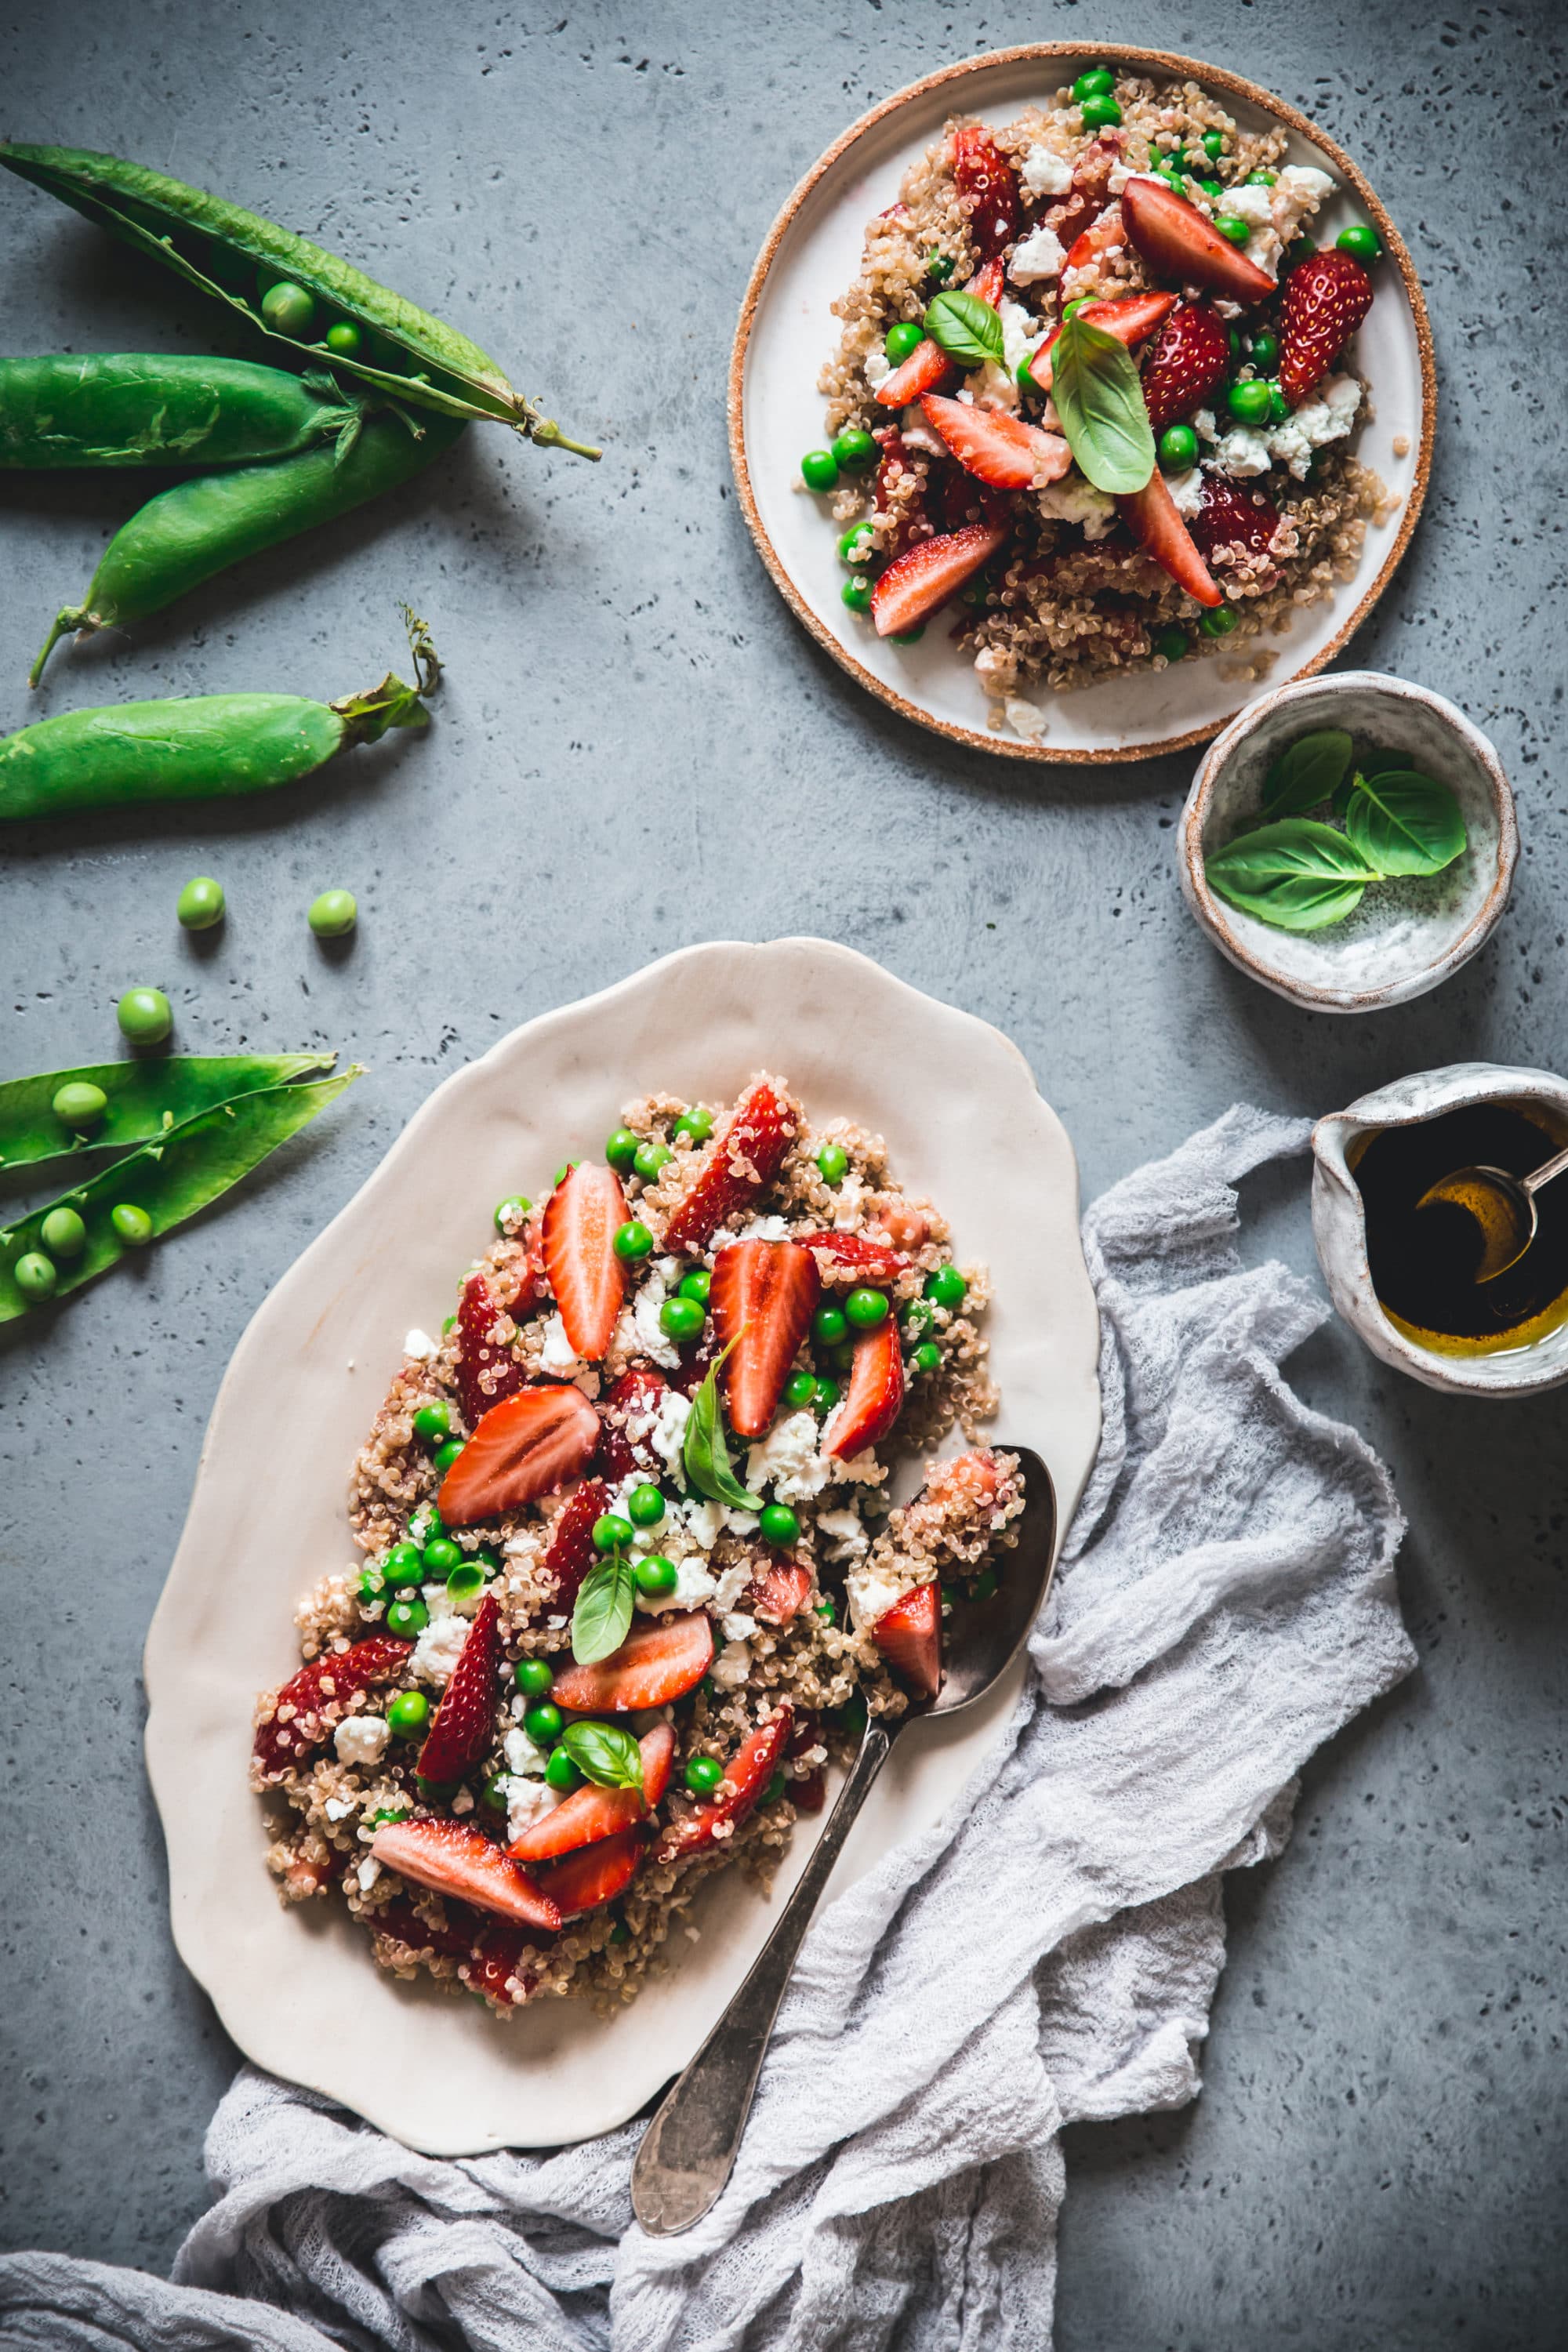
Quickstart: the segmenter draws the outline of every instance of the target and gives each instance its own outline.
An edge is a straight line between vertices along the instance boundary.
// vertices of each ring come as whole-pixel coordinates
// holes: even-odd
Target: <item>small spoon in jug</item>
[[[1418,1210],[1440,1203],[1457,1207],[1471,1214],[1480,1230],[1482,1247],[1473,1277],[1477,1285],[1492,1281],[1518,1262],[1535,1238],[1538,1223],[1537,1195],[1546,1184],[1568,1169],[1568,1148],[1521,1179],[1494,1166],[1474,1164],[1439,1179],[1425,1192],[1415,1204]]]

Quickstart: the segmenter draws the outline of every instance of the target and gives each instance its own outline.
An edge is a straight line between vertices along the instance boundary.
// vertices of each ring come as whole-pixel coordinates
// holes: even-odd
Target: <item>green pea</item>
[[[1251,234],[1251,226],[1247,221],[1233,214],[1223,213],[1215,215],[1213,224],[1216,231],[1228,241],[1237,246],[1246,245]]]
[[[935,1342],[922,1342],[915,1350],[911,1360],[916,1372],[922,1375],[927,1375],[940,1369],[942,1360],[941,1348]]]
[[[714,1115],[710,1109],[700,1106],[689,1108],[677,1117],[672,1123],[669,1130],[672,1135],[686,1136],[695,1144],[702,1144],[712,1135],[714,1125]]]
[[[810,1406],[815,1401],[817,1384],[814,1376],[809,1370],[803,1370],[791,1375],[784,1386],[784,1398],[786,1404],[797,1410]]]
[[[614,1130],[607,1139],[605,1148],[605,1156],[607,1163],[618,1172],[625,1173],[632,1169],[640,1139],[631,1130],[623,1127]]]
[[[837,1712],[838,1721],[842,1727],[853,1737],[860,1737],[866,1729],[868,1718],[868,1711],[864,1695],[857,1690]]]
[[[433,1459],[435,1468],[444,1477],[464,1451],[464,1441],[455,1436],[443,1443],[436,1451]]]
[[[994,1568],[987,1568],[976,1579],[971,1590],[971,1598],[977,1601],[987,1601],[994,1595],[998,1585],[998,1577]]]
[[[826,1348],[823,1351],[824,1359],[834,1371],[841,1375],[847,1375],[852,1370],[855,1352],[853,1342],[847,1340]]]
[[[533,1204],[526,1196],[513,1195],[507,1198],[498,1204],[493,1213],[494,1223],[498,1234],[508,1237],[525,1223]]]
[[[1215,161],[1224,153],[1226,144],[1226,134],[1216,129],[1211,129],[1203,134],[1201,143],[1206,155]]]
[[[401,1638],[416,1638],[428,1624],[428,1612],[421,1599],[398,1599],[388,1605],[385,1621],[389,1632]]]
[[[848,1156],[843,1148],[836,1142],[825,1142],[816,1154],[816,1162],[823,1181],[831,1186],[837,1187],[842,1181],[848,1169]]]
[[[556,1747],[552,1752],[545,1766],[544,1778],[548,1786],[559,1791],[571,1792],[582,1785],[583,1775],[564,1748]]]
[[[1257,368],[1266,374],[1275,367],[1279,355],[1278,337],[1271,331],[1265,330],[1253,334],[1250,344],[1250,355]]]
[[[1198,188],[1214,203],[1223,198],[1225,192],[1223,184],[1218,181],[1210,177],[1200,177],[1197,181]]]
[[[927,257],[927,276],[938,286],[945,285],[952,276],[955,266],[953,257],[940,251],[934,251]]]
[[[711,1276],[706,1268],[696,1268],[683,1276],[679,1284],[678,1296],[693,1300],[706,1307],[709,1300]]]
[[[480,1567],[484,1574],[488,1577],[499,1572],[501,1564],[500,1557],[490,1546],[479,1545],[468,1556]]]
[[[846,1317],[839,1307],[826,1303],[816,1309],[813,1318],[813,1333],[817,1341],[824,1346],[830,1347],[840,1344],[846,1338],[847,1328]]]
[[[430,1713],[429,1700],[423,1692],[416,1690],[399,1693],[387,1706],[387,1720],[395,1735],[410,1738],[420,1736],[427,1724]]]
[[[637,1528],[649,1528],[659,1525],[666,1514],[666,1499],[658,1486],[650,1483],[638,1486],[629,1495],[626,1504],[627,1515]]]
[[[759,1530],[764,1542],[774,1547],[787,1547],[796,1542],[800,1533],[800,1523],[797,1514],[788,1506],[773,1503],[765,1506],[759,1516]]]
[[[782,1769],[773,1773],[764,1790],[760,1802],[764,1806],[775,1803],[784,1795],[788,1786],[788,1777]]]
[[[857,1286],[850,1290],[844,1302],[844,1312],[849,1325],[858,1329],[874,1329],[886,1320],[890,1311],[889,1301],[885,1294],[868,1286]]]
[[[1364,224],[1353,224],[1341,232],[1335,241],[1337,247],[1364,264],[1375,263],[1383,257],[1383,247],[1374,229]]]
[[[835,1605],[831,1598],[824,1596],[814,1606],[813,1612],[826,1624],[831,1626],[836,1622],[836,1612]]]
[[[885,350],[888,358],[894,367],[900,366],[911,356],[924,339],[922,328],[913,322],[900,321],[889,329],[885,340]]]
[[[409,1518],[408,1530],[410,1538],[418,1545],[422,1546],[446,1532],[437,1506],[432,1500],[418,1505]]]
[[[631,1542],[634,1531],[632,1525],[627,1519],[616,1513],[605,1513],[595,1519],[592,1530],[592,1541],[595,1549],[604,1554],[624,1549]]]
[[[1243,350],[1243,341],[1239,330],[1233,325],[1226,328],[1226,336],[1230,358],[1234,361],[1240,359]]]
[[[1275,173],[1266,170],[1257,170],[1247,174],[1246,185],[1272,185],[1277,184],[1278,176]]]
[[[945,1582],[939,1582],[939,1589],[942,1614],[945,1618],[951,1616],[954,1604],[955,1595],[953,1588]]]
[[[134,1203],[117,1203],[110,1209],[110,1221],[113,1231],[121,1242],[132,1247],[140,1247],[147,1244],[153,1237],[153,1222],[147,1212]]]
[[[1084,309],[1097,298],[1091,295],[1079,296],[1064,306],[1063,314],[1064,322],[1074,318]]]
[[[458,1318],[455,1313],[444,1318],[441,1327],[442,1336],[447,1336],[457,1325]]]
[[[609,1945],[617,1947],[626,1945],[631,1941],[631,1933],[624,1921],[617,1920],[611,1927],[606,1940]]]
[[[74,1209],[64,1204],[52,1210],[43,1218],[40,1228],[40,1238],[48,1255],[57,1259],[72,1260],[80,1255],[85,1246],[87,1235],[85,1223]]]
[[[1115,77],[1111,70],[1104,67],[1086,70],[1073,82],[1071,93],[1075,100],[1081,103],[1084,100],[1109,95],[1115,87]]]
[[[1185,472],[1196,463],[1198,453],[1197,436],[1193,427],[1184,422],[1168,425],[1159,437],[1158,455],[1162,468],[1171,472]]]
[[[808,452],[802,457],[800,470],[806,486],[815,492],[826,492],[835,488],[838,479],[838,465],[831,449],[818,448]]]
[[[577,1160],[569,1160],[560,1164],[554,1171],[552,1179],[552,1188],[557,1189],[563,1183],[569,1173],[580,1164]]]
[[[117,1007],[117,1021],[121,1033],[130,1043],[145,1045],[161,1043],[169,1035],[173,1024],[172,1011],[167,998],[160,990],[146,985],[130,988],[120,998]]]
[[[108,1097],[102,1088],[89,1082],[71,1081],[59,1087],[51,1099],[51,1109],[61,1122],[79,1132],[90,1132],[101,1123],[108,1108]]]
[[[541,1699],[528,1708],[524,1717],[524,1728],[530,1740],[541,1748],[552,1745],[559,1739],[563,1723],[562,1712],[554,1703],[547,1699]]]
[[[924,1286],[924,1297],[937,1306],[952,1311],[962,1305],[967,1294],[968,1285],[966,1278],[955,1265],[950,1263],[938,1268],[928,1277]]]
[[[531,1657],[520,1660],[514,1670],[514,1678],[520,1691],[526,1696],[536,1699],[542,1697],[552,1688],[554,1679],[553,1671],[546,1659],[540,1657]]]
[[[363,339],[360,328],[352,321],[339,320],[329,327],[324,340],[328,349],[335,357],[353,358],[360,352]]]
[[[1258,379],[1245,379],[1229,385],[1226,394],[1226,403],[1232,415],[1244,424],[1257,424],[1267,421],[1271,404],[1268,383]]]
[[[437,1400],[416,1408],[412,1417],[412,1426],[416,1434],[423,1441],[431,1444],[439,1444],[451,1434],[451,1414],[449,1405],[443,1400]]]
[[[424,1569],[432,1578],[445,1578],[462,1559],[461,1549],[448,1537],[443,1535],[432,1538],[424,1545],[421,1557]]]
[[[644,1557],[635,1563],[634,1575],[638,1591],[650,1597],[667,1596],[675,1591],[679,1579],[679,1573],[675,1563],[665,1556],[655,1554]]]
[[[905,631],[889,633],[889,642],[902,645],[918,643],[925,635],[925,624],[921,623],[916,626]]]
[[[633,1162],[636,1174],[647,1185],[657,1181],[660,1172],[674,1155],[664,1143],[650,1140],[639,1143]]]
[[[321,893],[312,902],[307,913],[308,927],[316,937],[328,939],[344,936],[352,932],[357,922],[357,904],[353,895],[344,889],[335,888]]]
[[[705,1755],[694,1755],[687,1760],[683,1776],[687,1789],[692,1793],[700,1797],[710,1796],[718,1789],[724,1777],[724,1768],[718,1759]]]
[[[1198,625],[1205,635],[1215,637],[1229,634],[1237,625],[1238,616],[1233,607],[1223,605],[1203,612]]]
[[[56,1266],[49,1257],[39,1252],[27,1252],[16,1260],[11,1271],[16,1287],[28,1301],[41,1302],[50,1297],[57,1288],[58,1277]]]
[[[1278,425],[1288,422],[1293,413],[1278,380],[1271,380],[1268,384],[1270,404],[1268,420],[1271,425]]]
[[[909,1302],[901,1311],[900,1319],[902,1329],[911,1340],[916,1340],[929,1328],[934,1319],[931,1303],[927,1298],[918,1298]]]
[[[469,1598],[481,1590],[486,1580],[484,1569],[476,1559],[466,1559],[451,1570],[446,1580],[446,1590],[454,1602]]]
[[[226,897],[221,884],[209,877],[196,877],[188,881],[179,895],[176,907],[177,920],[184,929],[199,931],[213,928],[223,920],[226,911]]]
[[[1153,652],[1172,664],[1184,657],[1190,649],[1189,640],[1185,631],[1177,626],[1168,626],[1157,632],[1153,640]]]
[[[362,1604],[379,1602],[384,1596],[384,1581],[373,1569],[367,1567],[361,1573],[358,1583],[358,1594]]]
[[[505,1813],[508,1810],[510,1791],[510,1775],[503,1773],[495,1776],[487,1781],[481,1792],[480,1801],[487,1808],[499,1813]]]
[[[664,1301],[659,1310],[660,1328],[668,1338],[679,1344],[695,1339],[701,1334],[705,1320],[704,1308],[694,1300],[677,1296]]]
[[[1081,104],[1081,119],[1086,129],[1099,130],[1121,124],[1123,119],[1122,110],[1113,96],[1108,94],[1091,97]]]
[[[1179,145],[1166,152],[1160,168],[1168,173],[1173,173],[1179,178],[1184,175],[1186,169],[1186,159]]]
[[[313,331],[316,316],[316,303],[306,289],[288,280],[272,284],[264,294],[260,305],[263,321],[272,331],[296,341],[309,341]]]
[[[839,468],[850,471],[862,471],[876,462],[879,455],[878,445],[868,432],[858,427],[849,427],[840,432],[832,445],[832,454]]]
[[[820,1414],[826,1415],[839,1401],[840,1391],[837,1383],[831,1378],[820,1377],[816,1381],[813,1400],[814,1409]]]
[[[633,1262],[647,1257],[652,1252],[655,1245],[653,1234],[646,1223],[634,1218],[622,1224],[616,1232],[612,1245],[615,1253],[621,1260]]]
[[[863,575],[853,575],[843,582],[840,592],[842,604],[849,610],[858,614],[866,614],[872,607],[872,585]]]
[[[424,1571],[421,1548],[413,1543],[405,1541],[393,1545],[381,1564],[381,1573],[384,1582],[395,1587],[417,1585],[422,1580]]]
[[[849,566],[867,565],[875,561],[877,551],[874,530],[869,521],[862,520],[853,524],[841,536],[838,541],[838,553],[841,561]]]

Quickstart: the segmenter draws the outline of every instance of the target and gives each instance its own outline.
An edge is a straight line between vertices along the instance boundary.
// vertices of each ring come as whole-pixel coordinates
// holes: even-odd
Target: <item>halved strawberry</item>
[[[809,1598],[814,1584],[810,1571],[795,1560],[766,1559],[747,1591],[743,1606],[753,1615],[770,1624],[782,1625],[797,1615]]]
[[[1016,175],[987,130],[979,125],[963,125],[953,133],[952,157],[952,175],[972,237],[984,261],[998,256],[1017,236],[1022,218],[1022,202]]]
[[[599,1458],[605,1478],[617,1484],[637,1471],[657,1479],[665,1465],[651,1444],[650,1432],[669,1386],[663,1374],[650,1365],[639,1362],[629,1365],[601,1399],[599,1410],[604,1428]]]
[[[824,1283],[850,1285],[890,1283],[908,1271],[910,1260],[898,1250],[860,1234],[826,1233],[805,1235],[804,1245],[813,1253]],[[926,1238],[922,1230],[920,1240]]]
[[[493,1740],[497,1678],[501,1654],[499,1605],[494,1593],[486,1593],[474,1618],[420,1752],[416,1769],[419,1777],[435,1783],[459,1780],[481,1761]]]
[[[1142,386],[1152,428],[1157,435],[1172,423],[1185,418],[1209,399],[1226,377],[1231,362],[1228,331],[1215,311],[1206,303],[1184,303],[1171,311],[1142,370]]]
[[[542,1565],[546,1576],[552,1580],[553,1591],[549,1606],[550,1613],[570,1612],[584,1578],[598,1556],[592,1542],[592,1528],[597,1518],[610,1509],[611,1491],[605,1481],[596,1477],[584,1480],[562,1507],[555,1519]]]
[[[458,1312],[458,1349],[456,1376],[459,1404],[468,1427],[471,1430],[489,1409],[526,1384],[527,1371],[508,1345],[490,1337],[501,1310],[484,1275],[475,1274],[464,1284]]]
[[[597,1413],[581,1390],[569,1384],[527,1388],[486,1412],[447,1474],[437,1498],[441,1517],[448,1527],[466,1526],[540,1498],[584,1469],[597,1448],[600,1427]]]
[[[1121,139],[1108,135],[1089,144],[1077,158],[1068,192],[1059,205],[1049,208],[1044,218],[1067,250],[1109,202],[1110,172],[1121,160]]]
[[[1345,341],[1365,319],[1374,296],[1369,272],[1351,255],[1333,248],[1308,256],[1289,270],[1285,279],[1280,324],[1279,381],[1285,398],[1292,407],[1299,405],[1322,377]]]
[[[692,1183],[672,1213],[666,1228],[664,1246],[671,1255],[692,1254],[703,1247],[719,1226],[734,1212],[751,1205],[774,1178],[797,1131],[797,1118],[785,1097],[765,1077],[752,1085],[715,1137]]]
[[[1140,545],[1186,593],[1205,607],[1215,608],[1225,601],[1190,534],[1161,472],[1156,468],[1142,490],[1116,499],[1117,508]]]
[[[1197,207],[1156,179],[1141,176],[1129,180],[1121,195],[1121,213],[1129,241],[1152,270],[1187,284],[1196,284],[1244,304],[1257,304],[1276,292],[1275,281],[1226,241]]]
[[[537,1980],[532,1972],[519,1969],[518,1964],[527,1936],[512,1926],[496,1921],[481,1930],[458,1973],[460,1979],[487,1999],[505,2009],[519,2006],[531,1994]]]
[[[658,1841],[655,1859],[662,1863],[715,1843],[715,1832],[721,1823],[739,1822],[753,1808],[785,1756],[794,1724],[794,1711],[786,1703],[777,1715],[749,1735],[725,1769],[721,1793],[671,1818]]]
[[[1223,477],[1206,473],[1203,478],[1203,498],[1200,509],[1189,524],[1192,539],[1206,559],[1219,548],[1239,545],[1250,555],[1268,550],[1279,525],[1279,513],[1260,492],[1251,491]]]
[[[939,1587],[934,1580],[914,1588],[875,1621],[871,1635],[887,1662],[916,1699],[927,1700],[936,1696],[941,1682],[941,1610]]]
[[[573,1918],[613,1900],[624,1891],[644,1858],[647,1841],[643,1830],[632,1827],[557,1861],[540,1866],[539,1882],[563,1919]]]
[[[984,409],[970,403],[927,394],[921,402],[921,411],[965,470],[993,488],[1016,490],[1058,480],[1068,471],[1073,459],[1066,439],[1002,411]]]
[[[880,575],[872,592],[871,614],[879,635],[884,636],[910,630],[950,600],[999,549],[1009,535],[1005,527],[977,524],[913,545]]]
[[[607,1351],[624,1298],[626,1272],[613,1245],[616,1234],[631,1217],[615,1171],[596,1162],[580,1161],[552,1191],[544,1211],[542,1243],[546,1271],[569,1342],[576,1356],[596,1363]]]
[[[889,1315],[880,1326],[860,1334],[855,1342],[847,1395],[830,1417],[824,1433],[824,1451],[835,1459],[848,1459],[880,1442],[893,1427],[903,1403],[905,1381],[897,1318]]]
[[[389,1635],[374,1635],[341,1652],[329,1652],[303,1667],[279,1688],[257,1726],[252,1754],[263,1780],[278,1780],[316,1748],[323,1744],[350,1710],[351,1701],[363,1691],[397,1675],[411,1652],[410,1642]]]
[[[1125,232],[1119,206],[1110,206],[1075,238],[1065,256],[1063,270],[1081,270],[1098,260],[1100,256],[1121,247],[1125,242]]]
[[[957,366],[930,337],[923,339],[910,358],[886,378],[875,395],[879,404],[890,408],[903,408],[924,394],[938,389],[948,377],[957,374]],[[994,309],[1000,301],[1005,284],[1004,266],[1000,259],[987,260],[964,289]]]
[[[1076,315],[1130,347],[1135,346],[1164,320],[1174,306],[1176,298],[1165,292],[1148,291],[1087,303]],[[1036,388],[1042,394],[1049,392],[1053,376],[1050,353],[1062,330],[1058,323],[1029,359],[1029,376]]]
[[[539,1819],[508,1849],[513,1860],[529,1864],[550,1860],[615,1835],[634,1824],[658,1804],[668,1784],[676,1747],[676,1735],[668,1723],[657,1724],[639,1742],[643,1771],[642,1790],[584,1785]]]
[[[528,1926],[554,1929],[561,1926],[561,1910],[505,1853],[478,1828],[447,1818],[428,1818],[383,1824],[371,1843],[371,1856],[403,1877]]]
[[[549,1696],[559,1707],[577,1713],[622,1712],[667,1705],[687,1694],[702,1677],[713,1659],[712,1624],[704,1612],[666,1613],[639,1622],[618,1650],[594,1664],[573,1664],[558,1675]]]
[[[709,1304],[721,1347],[729,1349],[721,1376],[731,1425],[739,1436],[762,1437],[773,1421],[784,1385],[816,1306],[821,1287],[816,1261],[809,1248],[795,1242],[753,1238],[730,1244],[715,1255]]]

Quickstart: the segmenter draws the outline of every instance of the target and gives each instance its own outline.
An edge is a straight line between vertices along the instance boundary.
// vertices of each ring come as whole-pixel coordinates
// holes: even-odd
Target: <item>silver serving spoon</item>
[[[1438,1180],[1417,1200],[1417,1210],[1440,1202],[1469,1212],[1479,1226],[1483,1246],[1473,1279],[1479,1284],[1492,1281],[1518,1262],[1535,1238],[1538,1226],[1537,1195],[1545,1185],[1568,1169],[1568,1151],[1566,1148],[1523,1179],[1486,1164],[1466,1167]]]
[[[1008,1447],[1017,1454],[1026,1487],[1016,1547],[1005,1554],[995,1593],[984,1601],[964,1601],[947,1622],[942,1686],[936,1699],[912,1707],[890,1730],[872,1722],[813,1853],[759,1957],[710,2034],[667,2095],[648,2126],[633,2168],[631,2198],[643,2230],[656,2236],[676,2235],[692,2227],[717,2201],[733,2168],[766,2048],[795,1957],[828,1876],[896,1737],[924,1717],[951,1716],[984,1698],[1014,1661],[1049,1590],[1056,1553],[1057,1507],[1050,1475],[1039,1456],[1026,1447]]]

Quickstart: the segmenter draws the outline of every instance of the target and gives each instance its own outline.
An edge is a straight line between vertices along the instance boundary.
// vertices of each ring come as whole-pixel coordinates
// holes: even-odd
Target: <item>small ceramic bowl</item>
[[[1492,743],[1452,704],[1433,691],[1385,675],[1357,670],[1303,680],[1265,695],[1248,706],[1213,743],[1196,773],[1181,819],[1178,851],[1181,888],[1202,927],[1230,962],[1278,994],[1310,1010],[1365,1013],[1406,1002],[1433,989],[1475,955],[1499,922],[1509,898],[1519,847],[1512,792]],[[1405,754],[1413,767],[1447,784],[1458,798],[1469,838],[1456,865],[1431,879],[1377,886],[1347,920],[1319,932],[1295,934],[1264,923],[1226,905],[1207,887],[1203,863],[1258,811],[1264,777],[1291,740],[1311,730],[1342,727],[1363,746]]]

